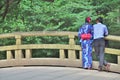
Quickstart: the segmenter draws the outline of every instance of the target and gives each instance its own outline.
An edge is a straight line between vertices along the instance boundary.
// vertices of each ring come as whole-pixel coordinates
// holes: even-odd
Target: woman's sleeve
[[[83,27],[79,28],[78,35],[79,40],[81,37],[82,32],[83,34],[82,28]]]
[[[94,35],[93,25],[91,25],[91,30],[92,40]]]

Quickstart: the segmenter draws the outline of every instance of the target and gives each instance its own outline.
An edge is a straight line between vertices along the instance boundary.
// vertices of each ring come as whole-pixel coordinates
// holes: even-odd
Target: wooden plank
[[[106,48],[105,49],[105,53],[109,54],[120,55],[120,50],[118,49]]]

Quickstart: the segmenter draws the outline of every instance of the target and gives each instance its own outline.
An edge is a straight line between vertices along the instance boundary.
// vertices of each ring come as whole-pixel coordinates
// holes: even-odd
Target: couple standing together
[[[104,37],[108,35],[108,30],[106,26],[106,25],[103,24],[103,20],[102,17],[98,17],[96,20],[96,24],[92,25],[90,24],[91,20],[90,16],[89,18],[88,16],[85,20],[85,24],[83,24],[80,28],[78,34],[78,38],[79,36],[82,50],[82,67],[86,69],[91,69],[92,67],[92,44],[93,44],[95,52],[96,57],[98,58],[99,62],[98,70],[101,71],[103,70],[103,66],[105,66],[105,68],[108,72],[110,67],[110,66],[104,58],[105,42]]]

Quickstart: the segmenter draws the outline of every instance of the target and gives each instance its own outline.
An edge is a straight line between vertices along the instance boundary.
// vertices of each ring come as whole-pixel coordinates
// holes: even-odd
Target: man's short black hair
[[[97,17],[99,18],[95,19],[101,23],[103,23],[103,18],[101,17]]]

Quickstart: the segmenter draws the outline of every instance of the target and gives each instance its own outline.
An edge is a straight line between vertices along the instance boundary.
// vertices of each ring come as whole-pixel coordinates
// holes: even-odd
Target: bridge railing
[[[76,32],[65,32],[47,31],[40,31],[36,32],[19,32],[4,34],[0,34],[0,39],[5,39],[9,40],[11,38],[15,39],[15,42],[17,43],[10,45],[0,46],[0,51],[5,51],[6,53],[6,59],[2,60],[0,60],[0,67],[18,66],[22,66],[37,65],[48,65],[65,66],[78,67],[82,67],[82,63],[81,48],[79,44],[78,46],[75,42],[75,38],[76,38],[78,33]],[[23,44],[22,42],[22,38],[28,37],[32,36],[30,37],[38,36],[36,37],[43,36],[54,36],[67,37],[69,39],[69,43],[67,44]],[[59,58],[33,58],[32,55],[33,54],[32,51],[34,49],[55,49],[59,50]],[[120,72],[120,49],[106,48],[105,51],[108,54],[113,54],[117,56],[117,64],[111,63],[111,69],[109,70],[116,72]],[[116,41],[119,43],[120,41],[120,36],[114,36],[110,35],[106,37],[107,40]],[[93,68],[96,69],[98,68],[98,63],[97,61],[93,61]],[[79,53],[79,58],[76,57],[76,51],[80,52]],[[68,58],[66,58],[66,55],[65,50],[69,51],[68,52]],[[26,52],[24,53],[23,54],[23,49]]]

